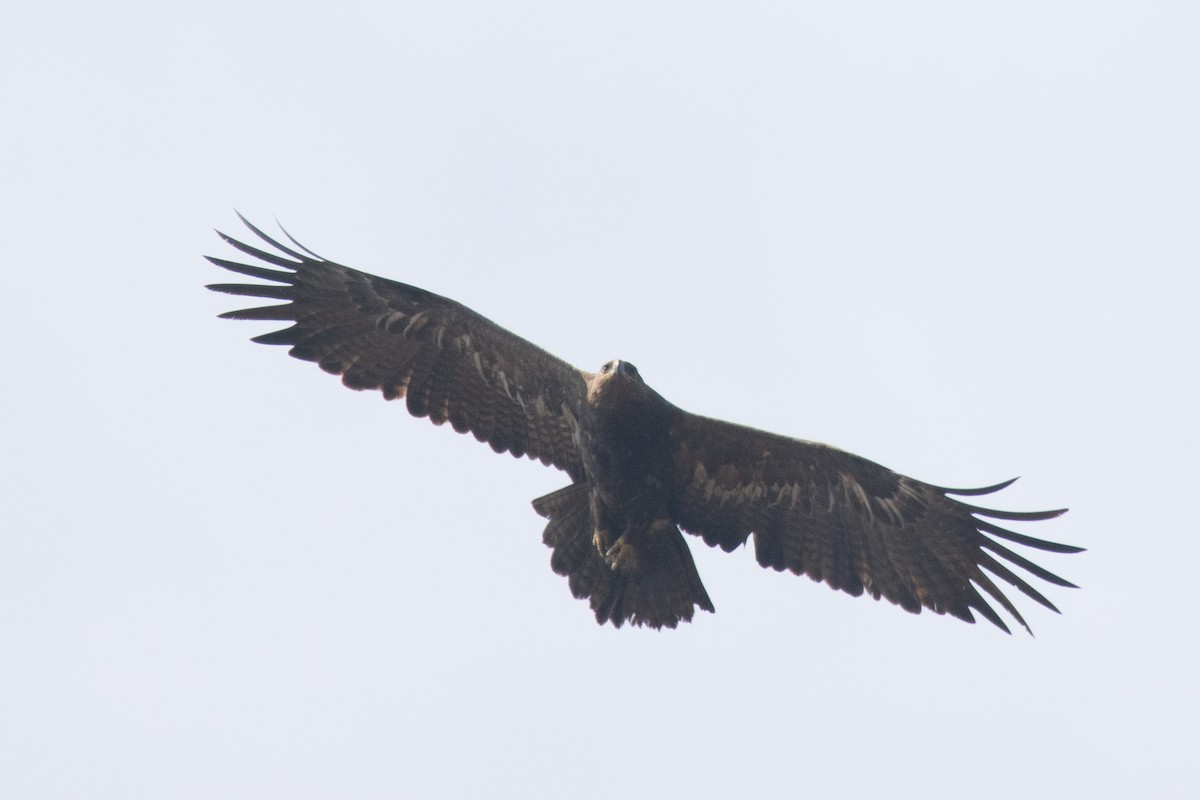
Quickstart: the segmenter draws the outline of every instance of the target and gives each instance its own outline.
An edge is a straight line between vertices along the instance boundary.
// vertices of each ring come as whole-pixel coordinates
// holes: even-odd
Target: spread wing
[[[387,399],[406,398],[407,409],[440,425],[448,420],[455,431],[471,433],[496,451],[534,458],[563,470],[577,480],[582,477],[582,463],[576,439],[577,413],[585,399],[587,375],[462,305],[422,289],[354,270],[321,258],[292,239],[295,248],[277,242],[242,218],[249,229],[278,253],[256,248],[217,232],[232,247],[272,268],[207,257],[215,265],[270,284],[210,284],[213,291],[288,302],[224,313],[221,318],[292,322],[287,328],[253,338],[259,343],[290,346],[290,356],[318,363],[325,371],[339,375],[349,388],[381,390]]]
[[[988,494],[1010,485],[1013,481],[978,489],[945,489],[913,480],[865,459],[822,444],[793,439],[713,419],[683,413],[673,431],[679,524],[711,545],[730,552],[753,535],[756,559],[763,566],[805,575],[856,596],[866,592],[878,600],[881,596],[915,614],[923,607],[974,623],[973,609],[1007,632],[1007,625],[979,592],[984,592],[1028,630],[1029,626],[989,576],[996,576],[1048,608],[1058,609],[1009,565],[1060,586],[1074,586],[997,542],[997,538],[1042,550],[1069,553],[1083,548],[1053,543],[1007,530],[990,520],[1045,520],[1066,511],[1008,512],[981,508],[949,497]]]

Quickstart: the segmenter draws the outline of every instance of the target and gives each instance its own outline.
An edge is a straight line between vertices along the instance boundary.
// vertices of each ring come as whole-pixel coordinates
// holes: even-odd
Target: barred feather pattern
[[[1010,564],[1052,584],[1069,587],[1074,585],[999,543],[996,537],[1045,551],[1071,553],[1083,549],[1038,539],[1006,529],[985,518],[1036,521],[1057,517],[1066,509],[1035,512],[996,511],[958,501],[950,495],[981,495],[1000,490],[1013,481],[979,489],[945,489],[911,479],[868,460],[823,444],[790,438],[695,415],[683,415],[674,434],[679,522],[683,529],[728,552],[753,539],[756,559],[763,567],[805,575],[852,595],[886,599],[913,613],[926,609],[974,623],[974,611],[1007,632],[1009,626],[985,598],[985,594],[1028,630],[1028,624],[992,578],[997,577],[1049,609],[1059,610]]]
[[[455,301],[409,285],[364,273],[321,258],[289,237],[292,247],[269,236],[242,218],[248,229],[273,250],[264,250],[217,232],[232,247],[269,267],[208,256],[215,265],[271,284],[214,284],[207,287],[218,292],[287,302],[227,312],[222,318],[292,322],[292,326],[253,338],[258,343],[289,346],[291,356],[316,363],[327,372],[340,375],[347,388],[380,391],[388,400],[403,399],[412,414],[475,436],[498,452],[530,457],[563,470],[576,479],[583,477],[575,413],[583,401],[589,376]]]

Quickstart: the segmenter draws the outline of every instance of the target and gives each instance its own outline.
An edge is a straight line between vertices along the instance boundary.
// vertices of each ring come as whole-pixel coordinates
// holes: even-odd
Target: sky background
[[[44,3],[8,10],[0,36],[0,229],[3,235],[4,420],[0,475],[0,795],[13,798],[774,797],[1193,797],[1200,785],[1197,602],[1190,581],[1200,557],[1195,514],[1200,276],[1200,7],[1190,2],[885,3],[213,2],[200,4]],[[277,218],[306,245],[340,262],[452,296],[584,369],[624,357],[666,398],[691,411],[836,445],[937,485],[978,486],[1023,475],[995,504],[1018,511],[1071,506],[1068,516],[1020,529],[1090,550],[1036,559],[1083,588],[1046,588],[1062,616],[1016,598],[1037,638],[850,597],[691,542],[717,612],[673,632],[601,628],[552,570],[531,499],[566,484],[563,474],[492,451],[248,339],[273,327],[214,318],[240,301],[201,288],[229,277],[200,258],[231,255],[211,229],[240,233],[234,207],[268,229]]]

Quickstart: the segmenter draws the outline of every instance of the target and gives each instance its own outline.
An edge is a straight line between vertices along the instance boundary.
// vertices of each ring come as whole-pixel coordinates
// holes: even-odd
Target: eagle
[[[729,553],[753,539],[755,559],[764,567],[805,576],[851,595],[883,598],[914,614],[926,609],[973,623],[977,613],[1008,633],[1009,627],[987,597],[1032,634],[1032,630],[993,579],[997,577],[1052,611],[1059,610],[1014,567],[1058,587],[1074,586],[1001,542],[1062,554],[1083,550],[1009,530],[995,521],[1045,521],[1067,510],[1018,512],[989,509],[961,500],[1000,491],[1016,479],[980,488],[954,489],[921,482],[837,448],[689,413],[662,398],[627,360],[610,360],[593,372],[580,370],[459,303],[420,288],[353,269],[320,257],[283,230],[286,245],[238,216],[262,244],[254,246],[217,231],[222,240],[258,264],[206,256],[212,264],[263,283],[217,283],[206,287],[221,293],[286,302],[226,312],[221,318],[292,323],[251,341],[288,347],[290,356],[315,363],[353,390],[379,390],[387,400],[403,399],[410,413],[486,442],[495,452],[534,459],[565,472],[571,484],[533,501],[535,511],[548,520],[543,536],[554,572],[567,578],[572,595],[588,601],[598,623],[673,628],[694,618],[695,609],[716,611],[696,569],[684,532]]]

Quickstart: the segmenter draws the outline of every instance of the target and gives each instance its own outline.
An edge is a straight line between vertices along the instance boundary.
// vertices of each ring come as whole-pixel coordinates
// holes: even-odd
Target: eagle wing
[[[357,390],[381,390],[387,399],[405,398],[409,412],[440,424],[448,421],[456,432],[470,432],[497,451],[539,460],[581,479],[583,470],[576,434],[578,412],[585,399],[588,375],[458,303],[419,288],[361,272],[321,258],[289,236],[294,248],[273,239],[241,217],[250,230],[278,252],[269,252],[217,233],[240,252],[278,269],[209,257],[212,264],[271,284],[212,284],[209,289],[231,294],[288,301],[282,304],[226,312],[221,318],[292,322],[290,327],[253,338],[258,343],[290,346],[289,355],[316,363],[327,372],[341,375],[343,384]]]
[[[1079,552],[1082,548],[1045,541],[1007,530],[989,520],[1045,520],[1062,514],[1066,509],[1036,512],[1007,512],[982,508],[949,497],[987,494],[1002,489],[1014,481],[977,489],[948,489],[916,481],[870,461],[832,447],[685,413],[681,415],[672,433],[679,523],[683,529],[728,552],[743,544],[753,535],[756,558],[761,566],[803,574],[857,597],[865,591],[878,600],[881,596],[915,614],[926,608],[974,623],[973,609],[1007,632],[1009,628],[979,592],[984,592],[1028,630],[1029,626],[988,574],[1001,578],[1041,604],[1057,612],[1055,606],[1008,565],[1014,565],[1050,583],[1071,587],[1070,583],[1002,545],[997,538],[1049,552]]]

